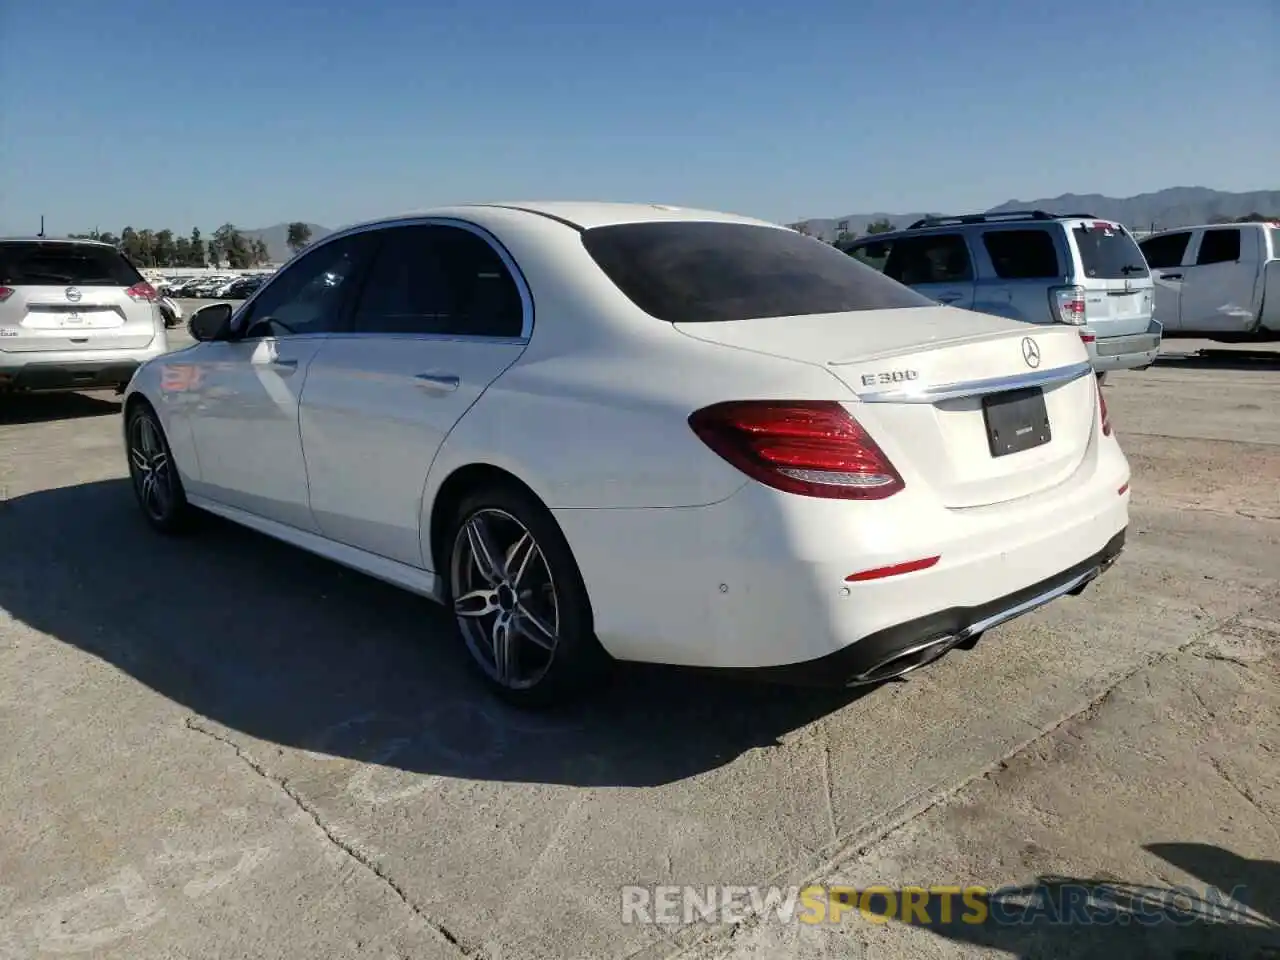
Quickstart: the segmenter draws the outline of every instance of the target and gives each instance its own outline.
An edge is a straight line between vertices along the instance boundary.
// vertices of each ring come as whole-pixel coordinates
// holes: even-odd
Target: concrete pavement
[[[1018,620],[909,679],[859,696],[744,687],[653,669],[624,670],[606,698],[550,716],[526,717],[497,706],[472,679],[441,615],[424,601],[217,521],[188,541],[156,538],[135,515],[121,457],[117,404],[86,396],[17,400],[0,413],[0,705],[0,958],[65,953],[136,960],[166,957],[712,958],[1097,956],[1099,948],[1260,951],[1280,935],[1241,923],[1120,930],[847,922],[835,928],[753,920],[733,929],[622,924],[619,888],[629,884],[940,883],[1026,884],[1051,875],[1152,887],[1246,884],[1259,914],[1280,922],[1276,903],[1280,667],[1280,397],[1277,364],[1239,361],[1228,370],[1199,359],[1116,376],[1106,389],[1112,416],[1135,469],[1132,536],[1122,561],[1091,591]]]

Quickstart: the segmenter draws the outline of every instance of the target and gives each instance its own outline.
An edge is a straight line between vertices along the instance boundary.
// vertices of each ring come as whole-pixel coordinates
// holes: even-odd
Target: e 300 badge
[[[863,386],[887,385],[908,382],[918,379],[918,371],[909,369],[862,375],[861,379]]]

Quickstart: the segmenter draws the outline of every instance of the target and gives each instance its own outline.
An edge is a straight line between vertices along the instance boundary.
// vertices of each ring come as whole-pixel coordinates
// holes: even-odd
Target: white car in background
[[[113,245],[88,240],[40,237],[0,239],[0,395],[12,392],[52,392],[113,388],[121,391],[140,365],[168,350],[165,325],[155,289]]]
[[[1079,334],[1072,328],[1040,328],[937,304],[828,245],[774,225],[731,215],[650,205],[535,203],[462,206],[347,228],[312,245],[236,310],[224,302],[197,310],[189,326],[199,343],[147,364],[129,387],[123,419],[132,484],[146,519],[161,532],[180,531],[199,507],[449,605],[465,649],[497,692],[521,704],[543,703],[582,690],[611,658],[728,669],[837,685],[873,683],[907,673],[1009,619],[1084,587],[1120,554],[1127,524],[1129,472]]]

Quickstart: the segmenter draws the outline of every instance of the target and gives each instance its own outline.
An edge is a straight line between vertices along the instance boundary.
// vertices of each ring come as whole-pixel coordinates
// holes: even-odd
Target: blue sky
[[[0,233],[33,232],[44,213],[50,233],[141,226],[208,229],[228,220],[248,229],[300,218],[332,226],[389,213],[460,201],[564,198],[641,200],[718,208],[778,220],[874,211],[965,210],[1070,192],[1130,195],[1179,184],[1235,190],[1280,188],[1280,125],[1276,124],[1278,0],[1072,0],[898,0],[702,0],[397,0],[221,0],[59,0],[41,3],[0,2]]]

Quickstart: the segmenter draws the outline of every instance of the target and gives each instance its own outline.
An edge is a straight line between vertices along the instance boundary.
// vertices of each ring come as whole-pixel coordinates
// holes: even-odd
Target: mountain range
[[[1065,194],[1058,197],[1032,200],[1012,199],[982,212],[997,213],[1018,210],[1041,210],[1051,213],[1084,213],[1122,223],[1136,231],[1193,225],[1240,217],[1253,213],[1280,216],[1280,189],[1234,193],[1199,187],[1174,187],[1126,198],[1116,198],[1095,194]],[[940,215],[941,211],[909,213],[876,212],[796,221],[792,226],[804,226],[810,234],[828,240],[836,238],[838,225],[847,221],[847,231],[862,234],[869,223],[886,219],[899,228],[923,217]],[[976,212],[972,211],[945,211],[951,214]]]

